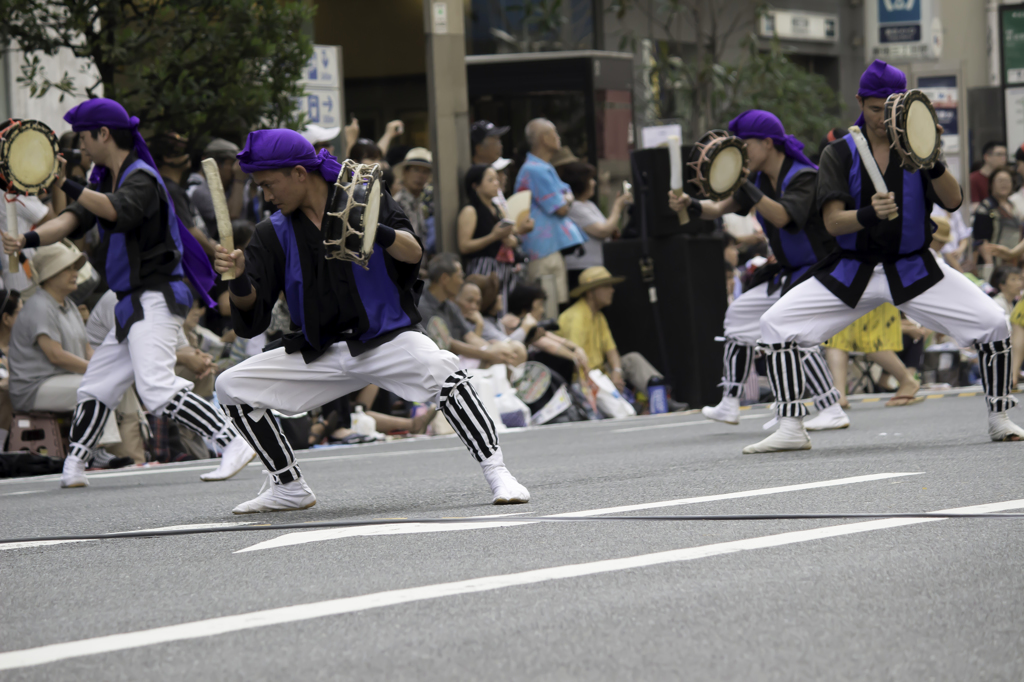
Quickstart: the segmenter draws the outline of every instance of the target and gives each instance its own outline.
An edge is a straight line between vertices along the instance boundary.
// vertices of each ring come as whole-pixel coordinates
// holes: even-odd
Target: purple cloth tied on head
[[[329,183],[336,183],[341,169],[341,163],[324,148],[317,154],[312,145],[297,132],[289,129],[266,129],[250,132],[243,149],[237,156],[243,171],[247,173],[301,166],[310,172],[317,172]]]
[[[121,104],[111,99],[95,98],[79,104],[65,114],[64,120],[72,125],[72,130],[76,132],[96,130],[100,128],[132,130],[135,154],[144,162],[158,172],[155,174],[173,215],[174,204],[167,191],[154,160],[138,128],[140,121],[138,117],[130,116]],[[209,306],[217,305],[207,294],[217,278],[205,252],[175,213],[182,247],[182,267],[187,277]],[[98,187],[108,172],[106,167],[96,164],[88,180]]]
[[[873,98],[880,98],[884,99],[895,93],[901,93],[906,91],[906,75],[898,68],[876,59],[863,73],[860,80],[858,94],[862,99]],[[855,125],[863,127],[865,120],[862,112]]]
[[[770,112],[756,109],[746,111],[729,122],[729,131],[734,135],[742,139],[748,139],[752,138],[761,139],[769,138],[783,145],[785,154],[795,160],[808,165],[815,169],[819,168],[802,152],[804,144],[793,135],[787,135],[783,125],[779,118]]]

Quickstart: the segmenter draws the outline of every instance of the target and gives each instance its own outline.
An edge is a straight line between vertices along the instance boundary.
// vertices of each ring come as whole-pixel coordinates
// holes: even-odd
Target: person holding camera
[[[517,234],[532,229],[533,223],[528,214],[524,213],[518,221],[502,215],[494,201],[500,191],[497,171],[489,165],[477,164],[468,169],[464,179],[465,187],[469,202],[461,210],[458,217],[458,245],[460,254],[464,257],[466,274],[474,274],[486,276],[496,272],[500,283],[499,291],[503,301],[507,301],[510,292],[515,288],[518,278],[516,271],[514,249],[518,244]]]

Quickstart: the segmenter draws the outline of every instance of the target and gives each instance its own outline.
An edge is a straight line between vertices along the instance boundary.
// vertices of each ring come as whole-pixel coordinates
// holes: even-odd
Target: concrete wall
[[[5,99],[5,106],[0,108],[0,116],[40,120],[47,124],[59,135],[71,128],[63,120],[63,114],[88,98],[83,96],[75,97],[66,94],[61,102],[61,92],[52,89],[42,98],[32,97],[29,88],[18,83],[17,78],[21,75],[22,51],[12,50],[6,53],[0,65],[2,65],[5,89],[0,89],[0,98]],[[66,71],[70,73],[79,89],[92,84],[99,73],[85,60],[76,58],[70,50],[62,49],[58,54],[52,57],[40,55],[40,60],[50,78],[56,80]],[[88,74],[80,73],[83,68],[89,68]],[[102,85],[98,90],[97,94],[102,97]]]

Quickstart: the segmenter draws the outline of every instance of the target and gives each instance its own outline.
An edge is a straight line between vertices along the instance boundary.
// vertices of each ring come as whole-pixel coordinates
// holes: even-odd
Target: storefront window
[[[594,0],[471,0],[466,26],[466,53],[471,55],[594,49]]]

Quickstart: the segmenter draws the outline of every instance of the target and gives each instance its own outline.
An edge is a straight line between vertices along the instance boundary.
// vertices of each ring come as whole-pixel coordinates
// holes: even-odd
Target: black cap
[[[1015,151],[1015,158],[1017,162],[1024,162],[1024,143]]]
[[[501,136],[507,133],[511,129],[508,126],[500,127],[489,121],[481,120],[473,123],[471,127],[471,141],[474,146],[483,142],[486,137],[491,136]]]

